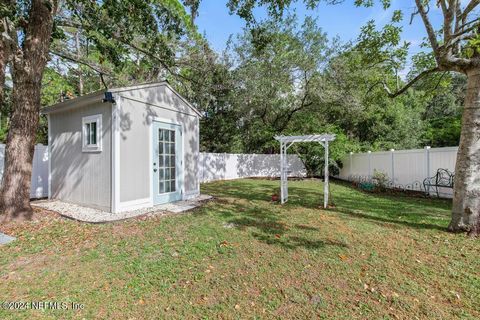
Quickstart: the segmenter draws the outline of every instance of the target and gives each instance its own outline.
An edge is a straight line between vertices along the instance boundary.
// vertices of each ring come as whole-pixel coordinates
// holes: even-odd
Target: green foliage
[[[314,106],[314,96],[318,88],[318,79],[319,71],[332,51],[327,41],[326,36],[313,20],[308,17],[300,26],[295,16],[289,16],[284,19],[275,21],[267,21],[257,26],[252,30],[247,30],[236,39],[231,54],[231,60],[235,61],[236,68],[231,72],[234,80],[234,94],[231,102],[239,118],[239,123],[245,152],[273,152],[278,149],[278,143],[273,139],[275,135],[281,134],[289,130],[289,125],[298,113],[312,112]]]
[[[435,119],[427,121],[427,127],[423,134],[424,144],[434,147],[457,146],[459,145],[461,130],[461,121],[460,117],[445,117],[441,118]]]
[[[466,45],[463,49],[463,55],[468,58],[472,58],[475,55],[480,55],[480,34],[476,34],[475,37],[469,40],[468,41]]]
[[[47,67],[44,72],[42,83],[42,87],[41,106],[49,106],[54,104],[58,102],[62,99],[74,96],[76,89],[73,83],[69,82],[68,79],[54,69],[49,67]]]
[[[374,169],[374,173],[372,177],[372,179],[376,187],[380,189],[381,191],[386,189],[388,186],[389,181],[390,183],[390,178],[389,178],[387,173]]]
[[[199,35],[182,5],[173,0],[168,2],[150,1],[91,2],[82,0],[82,5],[69,7],[57,20],[58,24],[52,46],[56,49],[82,58],[105,72],[104,78],[108,86],[147,82],[167,78],[171,84],[205,115],[201,120],[201,150],[209,152],[248,152],[277,153],[279,146],[273,136],[281,134],[306,134],[328,132],[337,133],[337,139],[330,147],[331,170],[335,171],[342,166],[340,159],[349,152],[422,147],[424,143],[435,145],[450,144],[457,139],[465,79],[443,73],[426,78],[395,99],[389,98],[383,87],[398,88],[405,84],[398,74],[404,67],[409,44],[400,40],[402,11],[394,11],[390,22],[378,30],[373,20],[364,26],[355,46],[341,44],[335,39],[330,41],[312,17],[299,22],[294,15],[280,15],[291,2],[247,1],[229,1],[230,10],[243,10],[246,15],[257,4],[266,5],[273,18],[259,23],[253,21],[234,41],[229,41],[228,49],[221,55],[214,52],[204,38]],[[45,73],[42,104],[49,105],[58,102],[64,96],[75,96],[79,94],[79,82],[83,82],[84,94],[104,88],[97,73],[88,66],[54,58]],[[295,146],[292,151],[299,153],[312,175],[323,174],[323,148],[317,144]],[[436,65],[432,53],[421,52],[413,56],[413,68],[404,80],[409,81],[418,73]],[[74,47],[77,28],[60,27],[63,19],[86,24],[80,32],[79,48]],[[185,1],[194,17],[199,1]],[[44,141],[46,128],[42,119],[37,140]],[[356,1],[358,6],[372,6],[374,1]],[[319,1],[307,1],[308,6],[315,6]]]

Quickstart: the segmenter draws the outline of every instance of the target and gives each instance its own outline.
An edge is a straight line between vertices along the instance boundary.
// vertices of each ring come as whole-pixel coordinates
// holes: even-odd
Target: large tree
[[[278,146],[273,138],[277,135],[286,133],[293,118],[298,114],[312,109],[316,105],[314,101],[322,91],[320,77],[321,70],[325,65],[333,50],[333,45],[328,43],[326,35],[317,25],[313,19],[308,18],[299,24],[295,16],[289,16],[277,21],[265,21],[251,29],[246,29],[233,44],[231,58],[234,62],[235,68],[232,72],[234,80],[234,94],[232,102],[238,114],[244,148],[244,152],[262,152],[271,153],[277,150]]]
[[[448,230],[455,232],[466,231],[473,235],[480,235],[480,34],[480,20],[476,11],[480,3],[480,0],[471,0],[467,2],[459,0],[414,0],[414,12],[407,12],[411,19],[419,16],[425,28],[427,43],[430,50],[426,55],[433,59],[424,59],[416,70],[416,74],[411,76],[406,84],[397,90],[392,90],[388,85],[384,86],[391,97],[395,97],[405,92],[419,80],[439,72],[458,72],[467,76],[467,85],[462,118],[462,125],[460,143],[457,157],[452,216]],[[362,31],[362,35],[359,40],[372,53],[371,57],[390,65],[394,68],[401,66],[393,57],[399,56],[404,59],[408,43],[400,43],[402,28],[395,24],[402,20],[403,15],[401,10],[394,10],[391,23],[386,24],[381,32],[374,30],[374,22],[370,22]],[[255,20],[252,11],[255,6],[260,5],[266,6],[270,14],[281,17],[283,10],[296,0],[275,1],[271,0],[229,0],[230,9],[251,22]],[[356,0],[355,5],[360,6],[373,6],[376,1],[372,0]],[[441,11],[442,21],[440,25],[435,25],[433,16],[438,14],[432,7],[436,7]],[[309,7],[316,7],[323,0],[303,0]],[[385,9],[390,8],[391,0],[379,0]],[[342,0],[326,0],[322,2],[333,4],[343,2]]]
[[[27,219],[31,217],[32,211],[29,200],[34,145],[39,121],[42,81],[44,70],[52,54],[79,62],[103,74],[104,70],[80,58],[79,52],[57,52],[51,49],[60,49],[51,45],[64,34],[62,28],[70,28],[84,32],[102,54],[112,61],[121,62],[122,57],[130,56],[132,51],[148,57],[169,74],[174,74],[175,54],[167,44],[169,39],[179,38],[192,27],[190,19],[179,0],[129,0],[111,1],[69,0],[65,1],[51,0],[7,0],[0,3],[0,85],[3,89],[5,82],[5,71],[9,70],[12,81],[12,89],[10,122],[5,151],[5,163],[0,194],[0,222],[15,219]],[[1,100],[4,92],[0,92]]]
[[[20,3],[13,1],[2,3],[2,9],[3,17],[2,21],[1,56],[6,56],[11,68],[11,73],[13,85],[12,100],[13,107],[5,152],[5,164],[0,195],[0,204],[4,214],[3,218],[25,218],[31,214],[31,208],[29,203],[31,170],[35,139],[39,116],[41,83],[44,69],[49,57],[48,53],[53,26],[53,20],[58,8],[58,1],[35,0],[30,2]],[[2,67],[5,73],[6,63]],[[5,83],[1,83],[2,88]]]

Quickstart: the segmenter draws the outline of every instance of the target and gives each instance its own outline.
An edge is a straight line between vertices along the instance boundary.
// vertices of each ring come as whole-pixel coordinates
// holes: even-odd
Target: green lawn
[[[450,202],[442,200],[386,196],[362,193],[342,183],[332,183],[331,192],[335,208],[325,210],[318,208],[322,201],[322,182],[308,180],[290,182],[290,201],[283,206],[269,202],[270,195],[280,182],[254,179],[210,183],[202,186],[202,193],[214,195],[217,199],[188,214],[134,220],[112,224],[94,225],[48,216],[33,222],[0,228],[19,237],[19,241],[0,248],[0,301],[54,301],[83,303],[83,310],[37,311],[14,311],[0,310],[0,319],[69,318],[102,319],[219,318],[312,318],[413,319],[480,318],[480,240],[444,232],[449,220]]]

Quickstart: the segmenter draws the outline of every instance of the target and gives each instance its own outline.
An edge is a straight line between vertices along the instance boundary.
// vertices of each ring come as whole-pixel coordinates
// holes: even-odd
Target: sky
[[[354,0],[345,0],[343,4],[335,5],[320,4],[315,10],[307,10],[301,1],[294,5],[295,11],[299,18],[303,18],[308,15],[316,18],[319,25],[330,37],[338,36],[345,42],[356,39],[362,26],[372,19],[381,25],[389,22],[395,9],[400,9],[404,12],[403,33],[403,40],[410,42],[410,55],[421,50],[420,45],[426,35],[423,23],[418,15],[414,18],[413,24],[408,24],[415,5],[413,0],[392,0],[392,5],[388,10],[384,10],[380,5],[370,8],[358,8],[353,5]],[[202,0],[199,10],[199,15],[195,20],[200,32],[205,34],[212,47],[218,52],[223,50],[230,35],[240,33],[245,25],[244,21],[235,15],[230,15],[226,4],[228,0]],[[442,14],[438,8],[431,8],[430,15],[434,24],[440,25]],[[255,17],[259,19],[266,18],[265,10],[260,8],[255,11]]]

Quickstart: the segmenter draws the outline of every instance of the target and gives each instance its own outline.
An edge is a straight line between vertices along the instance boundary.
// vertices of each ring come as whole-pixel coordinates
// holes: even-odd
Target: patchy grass
[[[324,211],[318,207],[322,202],[322,182],[309,180],[290,182],[290,201],[284,206],[268,202],[272,189],[278,187],[279,181],[257,180],[239,180],[204,184],[201,191],[216,196],[215,200],[188,214],[99,225],[84,224],[48,215],[35,221],[1,228],[20,239],[10,245],[0,247],[0,301],[54,301],[83,303],[83,310],[32,310],[22,311],[0,310],[0,319],[70,318],[131,319],[168,318],[381,318],[389,319],[480,318],[480,246],[478,240],[445,232],[449,220],[450,202],[442,200],[385,196],[360,192],[340,183],[333,183],[331,187],[335,208]]]

